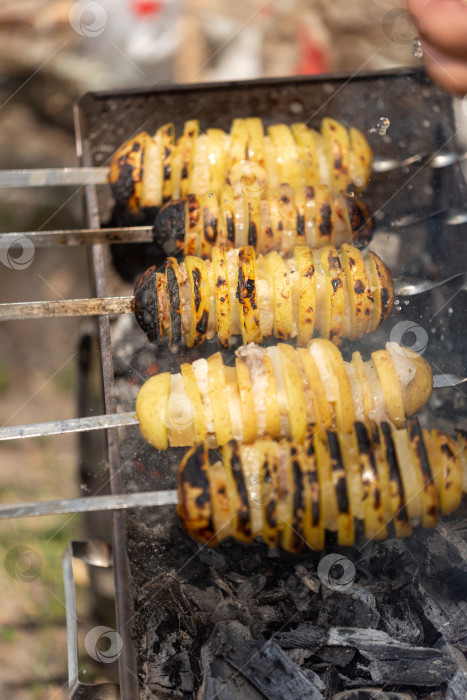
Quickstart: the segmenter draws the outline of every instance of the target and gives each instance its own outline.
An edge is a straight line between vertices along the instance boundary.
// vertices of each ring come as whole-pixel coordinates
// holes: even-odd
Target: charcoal
[[[286,650],[286,654],[291,661],[298,666],[302,667],[305,662],[314,655],[314,651],[310,650],[298,648]],[[304,671],[303,667],[301,671]]]
[[[249,609],[251,613],[254,617],[260,623],[282,622],[282,617],[281,610],[276,607],[268,605],[257,606],[252,604]]]
[[[319,675],[312,670],[307,668],[302,668],[301,671],[310,682],[312,682],[321,693],[325,693],[326,687],[324,682]]]
[[[355,649],[342,646],[325,646],[317,652],[316,656],[326,663],[338,667],[345,667],[352,661],[355,655]]]
[[[448,681],[445,696],[445,700],[456,700],[467,697],[467,661],[463,653],[441,638],[436,644],[436,648],[450,655],[457,667],[456,671]]]
[[[455,664],[449,655],[432,648],[422,647],[414,647],[400,643],[391,643],[389,644],[375,644],[369,649],[359,648],[360,653],[366,658],[370,660],[370,671],[372,679],[379,683],[390,683],[394,685],[432,687],[436,686],[448,680],[453,674],[455,670]]]
[[[186,597],[193,603],[195,604],[199,611],[213,613],[218,604],[223,600],[221,592],[214,586],[210,586],[206,589],[202,589],[196,586],[189,584],[184,584],[181,588]]]
[[[296,576],[290,575],[285,582],[285,588],[289,596],[293,601],[297,609],[302,612],[309,609],[313,594],[301,579],[300,581]]]
[[[414,695],[405,693],[401,694],[393,692],[387,692],[375,689],[366,689],[347,690],[336,694],[332,697],[332,700],[414,700]]]
[[[242,645],[222,644],[219,648],[219,654],[236,668],[245,676],[270,700],[284,700],[284,698],[294,698],[294,700],[323,700],[323,695],[314,683],[307,678],[296,665],[291,662],[284,651],[275,642],[245,641]]]
[[[360,649],[370,649],[375,645],[393,644],[396,645],[398,644],[396,640],[391,639],[388,634],[383,631],[370,628],[366,629],[359,628],[343,627],[335,627],[329,629],[327,633],[327,644],[331,646],[335,645],[340,646],[349,646]]]
[[[323,602],[324,603],[320,609],[317,622],[319,626],[326,628],[333,626],[372,628],[376,628],[380,619],[380,615],[376,607],[376,600],[371,592],[358,585],[352,585],[350,589],[333,591],[325,587],[322,588]]]
[[[248,557],[244,557],[240,560],[239,565],[240,570],[245,574],[250,574],[256,572],[261,567],[262,559],[259,553],[257,552]]]
[[[239,586],[237,591],[237,595],[239,599],[248,600],[256,597],[262,591],[265,586],[267,581],[266,577],[261,574],[245,579]]]
[[[158,634],[154,635],[154,642],[150,649],[146,649],[145,660],[143,671],[147,687],[151,694],[147,694],[147,698],[184,698],[183,693],[193,692],[193,676],[188,654],[184,649],[188,647],[190,640],[187,634],[182,631],[175,631],[165,636],[163,640],[159,639]]]
[[[264,592],[259,595],[257,600],[259,604],[275,604],[283,600],[287,597],[287,594],[283,588],[276,588],[276,589],[269,591]]]
[[[334,667],[330,666],[324,671],[322,678],[325,688],[324,694],[325,700],[332,700],[333,696],[342,689],[343,686],[339,672]]]
[[[418,571],[415,582],[415,588],[426,616],[446,641],[454,643],[463,651],[467,651],[467,616],[465,612],[465,594],[467,575],[467,544],[449,522],[441,522],[435,532],[417,532],[417,546],[413,548],[412,554],[418,565]]]
[[[219,644],[228,639],[231,643],[241,645],[252,638],[248,628],[237,622],[215,624],[211,637],[201,650],[202,682],[197,694],[197,700],[237,700],[241,698],[245,700],[264,700],[264,696],[241,674],[224,659],[216,655]]]
[[[229,564],[226,559],[219,550],[216,550],[212,548],[199,546],[198,556],[200,560],[209,567],[222,574],[224,574],[228,572],[230,568]]]
[[[302,565],[296,565],[294,569],[296,577],[300,579],[309,590],[315,593],[318,593],[321,585],[320,579],[316,576],[312,574]]]
[[[280,633],[276,635],[275,640],[283,649],[288,649],[301,648],[308,649],[315,651],[324,645],[326,641],[326,635],[321,628],[310,624],[304,623],[299,625],[296,629]]]
[[[216,607],[210,619],[213,624],[223,621],[232,621],[237,620],[243,624],[248,626],[252,625],[254,621],[246,605],[245,604],[226,599],[220,602]]]
[[[406,601],[397,601],[393,603],[387,603],[380,605],[379,609],[381,614],[380,625],[390,636],[400,641],[415,645],[420,645],[423,641],[424,636],[422,623],[419,617]]]

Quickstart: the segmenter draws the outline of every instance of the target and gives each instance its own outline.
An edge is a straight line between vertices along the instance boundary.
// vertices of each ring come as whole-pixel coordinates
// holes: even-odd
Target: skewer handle
[[[177,490],[167,490],[165,491],[153,491],[138,493],[98,496],[93,496],[69,499],[43,501],[28,503],[0,504],[0,520],[13,518],[86,512],[95,511],[103,511],[141,507],[168,505],[173,505],[177,503]]]
[[[0,320],[18,320],[40,318],[82,316],[89,316],[105,314],[109,315],[127,313],[134,313],[134,299],[131,295],[123,297],[117,297],[46,301],[5,303],[0,304]]]

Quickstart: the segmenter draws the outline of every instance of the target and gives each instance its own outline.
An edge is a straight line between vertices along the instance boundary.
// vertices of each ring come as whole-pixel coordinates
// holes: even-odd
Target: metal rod
[[[13,518],[63,514],[96,511],[118,510],[139,507],[171,505],[178,504],[177,490],[165,490],[113,495],[81,497],[70,499],[49,500],[28,503],[6,504],[0,505],[0,519],[9,519]]]
[[[112,428],[133,425],[137,425],[139,422],[134,412],[128,412],[124,413],[118,413],[59,420],[15,426],[4,426],[0,428],[0,440],[5,440],[45,436]]]
[[[65,246],[69,247],[76,246],[108,243],[112,244],[119,243],[150,243],[154,241],[153,227],[147,226],[137,226],[133,227],[109,228],[42,231],[0,233],[0,249],[11,251],[14,246],[22,246],[25,238],[29,239],[33,244],[35,248],[44,248],[60,246]]]
[[[4,303],[0,304],[0,320],[18,320],[40,318],[58,317],[89,316],[105,314],[109,315],[127,313],[134,313],[134,299],[131,295],[122,297],[90,298],[67,300]]]
[[[54,168],[30,169],[17,169],[0,171],[0,187],[4,188],[23,187],[68,186],[80,186],[94,184],[107,184],[109,175],[109,166],[103,167],[76,167]]]

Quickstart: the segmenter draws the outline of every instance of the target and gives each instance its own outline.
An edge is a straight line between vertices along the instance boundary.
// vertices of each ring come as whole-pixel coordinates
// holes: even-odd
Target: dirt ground
[[[152,73],[134,69],[126,84],[135,84],[167,78],[183,81],[289,74],[322,69],[379,69],[412,62],[410,28],[397,29],[396,21],[407,20],[401,8],[389,18],[394,2],[351,3],[353,14],[345,11],[345,2],[294,2],[286,5],[275,2],[235,3],[235,12],[229,4],[207,0],[186,0],[177,23],[183,36],[173,60]],[[0,169],[77,165],[73,135],[72,102],[87,89],[100,89],[119,84],[119,77],[106,53],[94,51],[70,25],[70,9],[80,3],[52,0],[0,0]],[[69,539],[81,539],[83,530],[79,517],[54,516],[1,522],[0,535],[0,699],[31,700],[38,698],[60,700],[68,697],[67,687],[65,607],[60,558]],[[65,320],[9,321],[0,324],[0,425],[12,425],[76,416],[77,352],[80,320]],[[0,501],[6,503],[80,496],[76,437],[61,436],[0,443]],[[36,250],[21,267],[4,255],[0,264],[0,301],[5,302],[78,297],[90,294],[85,250],[75,249]],[[51,190],[0,190],[0,232],[78,227],[81,223],[81,194],[75,188]],[[80,636],[95,623],[87,593],[85,569],[77,569]],[[86,657],[82,663],[88,679],[105,678],[105,668]],[[308,27],[312,40],[304,43],[302,54],[296,54],[303,37],[302,25]],[[100,4],[110,12],[108,2]]]

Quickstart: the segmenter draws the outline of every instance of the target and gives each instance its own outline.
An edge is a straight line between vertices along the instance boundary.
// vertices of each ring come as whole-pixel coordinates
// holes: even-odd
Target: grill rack
[[[302,120],[313,114],[313,124],[327,114],[365,129],[377,123],[380,116],[389,116],[392,126],[401,136],[398,143],[377,136],[372,146],[383,157],[393,157],[395,149],[399,158],[409,153],[435,151],[449,141],[454,127],[452,99],[435,88],[419,69],[373,74],[324,76],[318,79],[300,78],[191,86],[175,86],[159,90],[132,90],[123,92],[91,93],[82,97],[75,108],[75,126],[78,155],[83,166],[100,166],[119,144],[140,128],[152,130],[171,114],[177,130],[186,118],[199,115],[202,123],[226,128],[234,115],[253,115],[262,117],[268,122]],[[117,628],[124,643],[119,665],[121,697],[132,699],[137,697],[137,665],[129,626],[124,623],[133,616],[130,586],[130,562],[128,558],[125,513],[116,511],[112,514],[113,550],[116,596]],[[467,193],[460,165],[456,164],[444,173],[421,170],[415,180],[419,188],[417,206],[434,210],[455,207]],[[460,272],[459,263],[465,257],[467,227],[462,226],[453,232],[443,232],[443,240],[438,239],[435,222],[427,225],[426,246],[437,260],[439,272],[444,276]],[[121,372],[121,357],[114,365],[111,323],[106,315],[98,320],[106,413],[116,413],[119,393],[114,377]],[[93,245],[89,251],[96,296],[108,296],[120,283],[112,272],[108,251],[103,245]],[[98,229],[110,216],[108,192],[92,184],[84,187],[86,226]],[[110,429],[106,435],[111,493],[124,493],[126,486],[122,474],[121,441],[117,429]],[[368,191],[370,203],[376,211],[391,192],[397,192],[413,174],[402,171],[375,178]],[[121,245],[119,255],[124,264],[132,262],[130,277],[145,267],[151,254],[151,246],[139,245],[137,255],[133,246]],[[417,119],[414,108],[425,114],[430,106],[433,122],[428,126],[420,125],[419,133],[412,131]],[[394,201],[396,215],[401,216],[413,214],[413,199]],[[467,407],[462,405],[441,418],[446,425],[467,412]],[[384,329],[367,342],[365,349],[376,349],[388,329]],[[91,697],[91,687],[78,684],[75,697]],[[411,262],[407,247],[403,245],[402,264],[410,272]],[[454,332],[452,344],[462,356],[459,333]],[[463,367],[456,363],[457,354],[453,366],[442,370],[460,373]],[[459,255],[452,256],[453,244],[461,248]],[[410,238],[416,240],[421,230],[416,228]],[[127,398],[120,396],[120,409]]]

